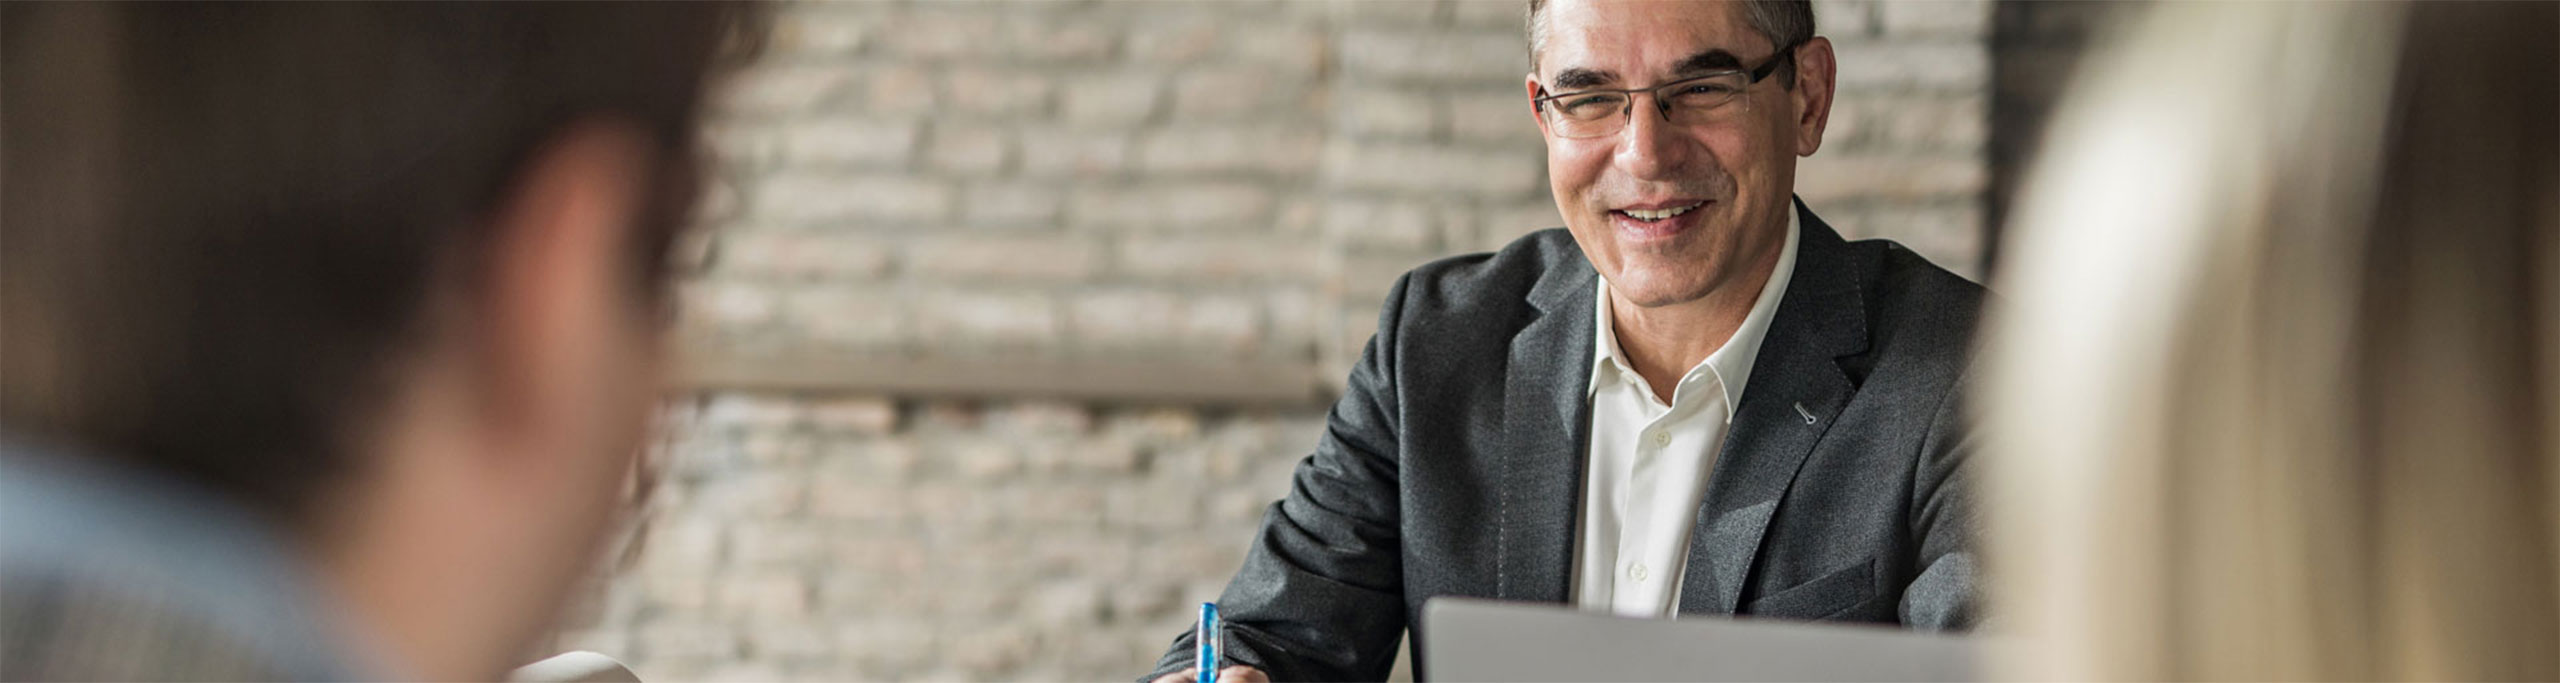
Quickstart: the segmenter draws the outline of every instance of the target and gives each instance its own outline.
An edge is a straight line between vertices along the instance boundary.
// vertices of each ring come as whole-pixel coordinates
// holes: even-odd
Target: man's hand
[[[1217,683],[1270,683],[1270,679],[1260,670],[1245,666],[1231,666],[1220,670],[1217,677]],[[1197,667],[1167,674],[1150,683],[1189,683],[1196,680]]]

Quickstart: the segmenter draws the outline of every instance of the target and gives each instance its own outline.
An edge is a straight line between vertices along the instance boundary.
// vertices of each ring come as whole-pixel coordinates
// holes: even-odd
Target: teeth
[[[1621,211],[1632,217],[1642,220],[1649,221],[1660,220],[1679,215],[1696,208],[1700,204],[1694,204],[1687,206],[1661,210],[1648,210],[1626,209]]]

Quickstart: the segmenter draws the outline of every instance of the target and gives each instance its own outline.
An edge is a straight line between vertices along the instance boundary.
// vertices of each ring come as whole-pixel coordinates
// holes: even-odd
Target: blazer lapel
[[[1577,251],[1549,270],[1527,296],[1538,315],[1513,337],[1509,349],[1504,397],[1497,532],[1497,598],[1559,603],[1568,599],[1588,430],[1588,403],[1582,390],[1588,383],[1593,349],[1595,271]]]
[[[1773,320],[1710,477],[1691,537],[1679,609],[1681,613],[1733,614],[1770,519],[1806,457],[1856,389],[1834,359],[1865,350],[1867,339],[1859,263],[1853,263],[1845,241],[1798,202],[1801,223],[1796,269]]]

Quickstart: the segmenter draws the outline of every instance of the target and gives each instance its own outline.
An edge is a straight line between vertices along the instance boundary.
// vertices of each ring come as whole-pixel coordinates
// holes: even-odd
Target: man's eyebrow
[[[1738,57],[1724,49],[1711,49],[1691,56],[1682,60],[1676,64],[1673,73],[1682,75],[1742,69],[1742,65]]]
[[[1560,90],[1569,90],[1591,88],[1609,85],[1618,82],[1618,76],[1612,72],[1601,70],[1574,67],[1561,70],[1554,77],[1550,87]]]
[[[1677,77],[1720,71],[1738,70],[1742,68],[1740,59],[1725,49],[1711,49],[1683,59],[1676,63],[1672,73]],[[1571,90],[1601,87],[1619,83],[1618,75],[1610,71],[1577,67],[1560,70],[1554,77],[1550,87],[1559,90]]]

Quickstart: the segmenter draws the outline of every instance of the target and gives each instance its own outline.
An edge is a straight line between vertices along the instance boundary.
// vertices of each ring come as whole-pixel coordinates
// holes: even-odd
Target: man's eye
[[[1620,96],[1613,94],[1596,94],[1594,95],[1572,96],[1564,100],[1563,109],[1570,114],[1603,113],[1619,109],[1618,104],[1623,101]]]

